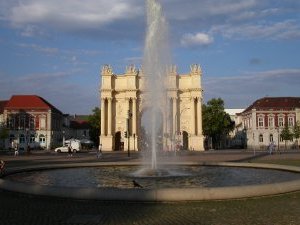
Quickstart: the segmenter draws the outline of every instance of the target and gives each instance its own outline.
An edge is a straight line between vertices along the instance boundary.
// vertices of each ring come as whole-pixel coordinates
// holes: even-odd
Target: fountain
[[[96,162],[41,165],[36,165],[20,168],[11,168],[0,181],[0,189],[31,194],[82,199],[118,200],[141,201],[186,201],[240,198],[277,194],[300,190],[300,167],[290,167],[274,165],[266,165],[250,163],[194,163],[190,162],[172,165],[158,165],[156,142],[156,134],[157,130],[156,123],[158,119],[156,113],[160,107],[169,105],[164,102],[166,91],[166,77],[167,65],[170,65],[170,53],[168,45],[168,28],[166,20],[163,15],[162,8],[157,0],[147,0],[147,31],[143,62],[143,72],[146,76],[146,85],[147,101],[151,109],[149,119],[151,138],[151,162],[147,161],[141,170],[136,170],[141,164],[136,162],[102,163]],[[142,182],[142,188],[132,188],[132,176]],[[271,182],[268,178],[274,178]],[[250,176],[250,180],[245,182]]]
[[[147,98],[148,104],[151,109],[148,123],[151,127],[150,131],[151,135],[151,169],[154,173],[158,169],[157,162],[157,150],[156,146],[157,140],[157,127],[156,129],[157,113],[158,107],[163,105],[167,107],[167,103],[162,101],[167,98],[165,98],[166,92],[166,79],[167,67],[170,63],[170,56],[168,44],[168,26],[165,18],[163,14],[162,7],[157,0],[147,0],[146,4],[147,12],[147,27],[143,63],[143,73],[146,75],[145,90],[147,94]],[[149,169],[146,173],[152,173]]]

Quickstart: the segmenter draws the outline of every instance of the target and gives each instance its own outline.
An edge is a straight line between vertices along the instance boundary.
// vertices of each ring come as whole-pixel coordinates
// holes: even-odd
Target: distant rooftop
[[[233,115],[235,115],[244,111],[246,109],[225,109],[225,112],[232,116]]]
[[[265,97],[257,100],[244,111],[245,112],[249,111],[253,109],[258,109],[256,110],[263,109],[285,109],[290,108],[288,109],[295,108],[300,108],[300,97]]]
[[[57,112],[61,113],[63,113],[47,101],[41,97],[36,95],[13,95],[8,102],[5,107],[7,109],[47,109],[47,110],[51,109]]]
[[[0,114],[3,114],[5,105],[8,103],[8,100],[3,100],[5,101],[0,101]]]

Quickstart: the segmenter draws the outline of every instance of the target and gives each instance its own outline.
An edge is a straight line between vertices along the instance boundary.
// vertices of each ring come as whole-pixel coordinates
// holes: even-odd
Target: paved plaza
[[[80,225],[113,224],[181,224],[217,225],[240,224],[251,224],[272,225],[276,224],[289,225],[299,225],[300,217],[299,209],[300,207],[300,192],[277,196],[238,200],[222,201],[210,201],[167,203],[169,202],[157,203],[125,202],[110,202],[91,200],[77,200],[60,198],[36,196],[16,193],[0,190],[0,225],[35,225],[33,224],[41,225],[52,224],[65,225],[76,224]],[[75,154],[73,157],[68,157],[67,154],[55,154],[51,152],[34,152],[30,155],[22,154],[16,158],[10,153],[5,153],[0,153],[0,158],[6,161],[7,168],[20,167],[29,165],[52,164],[60,164],[79,162],[115,162],[128,161],[137,162],[141,159],[138,153],[132,153],[129,158],[126,153],[105,153],[102,159],[96,160],[96,152],[82,153]],[[243,161],[250,162],[253,160],[274,161],[279,160],[300,160],[300,151],[286,152],[282,154],[277,154],[269,155],[265,152],[255,152],[249,151],[235,150],[233,151],[210,151],[203,153],[191,152],[187,152],[169,156],[171,161],[209,162],[232,161]]]

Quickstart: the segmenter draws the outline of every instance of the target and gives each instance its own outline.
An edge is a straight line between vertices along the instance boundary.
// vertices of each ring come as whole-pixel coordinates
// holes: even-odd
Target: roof
[[[244,111],[245,112],[249,111],[253,109],[258,109],[256,110],[263,109],[289,109],[300,108],[300,97],[265,97],[257,100]]]
[[[70,121],[70,127],[74,129],[90,129],[91,126],[90,125],[87,121],[83,121],[75,120],[77,121],[72,120],[74,121]]]
[[[91,126],[90,125],[88,119],[89,116],[87,115],[78,115],[74,114],[76,115],[70,116],[70,127],[74,129],[90,129]]]
[[[5,106],[8,102],[8,100],[3,100],[5,101],[0,101],[0,113],[1,115],[4,111]]]
[[[47,101],[41,97],[36,95],[13,95],[6,105],[5,108],[8,109],[44,109],[48,110],[50,109],[59,113],[63,113]]]
[[[235,115],[244,111],[244,109],[224,109],[226,110],[224,111],[230,115]]]

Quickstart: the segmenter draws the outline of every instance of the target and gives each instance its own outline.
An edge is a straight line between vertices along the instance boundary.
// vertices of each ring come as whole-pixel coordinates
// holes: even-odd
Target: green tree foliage
[[[294,137],[297,141],[297,149],[299,145],[298,143],[298,139],[300,138],[300,120],[299,122],[298,120],[294,126],[293,131],[293,135]]]
[[[9,135],[9,131],[5,126],[4,124],[0,124],[0,139],[3,140],[7,139]]]
[[[228,135],[230,131],[234,130],[234,122],[230,119],[230,115],[225,112],[224,109],[224,102],[221,98],[217,98],[217,99],[214,98],[209,101],[208,101],[206,105],[204,103],[203,108],[203,133],[206,137],[211,138],[212,142],[213,148],[217,148],[220,146],[220,142],[222,137]]]
[[[286,124],[281,132],[280,137],[281,135],[281,137],[285,142],[285,148],[286,150],[287,141],[292,140],[293,138],[293,134],[290,130],[287,124]]]
[[[9,136],[9,130],[6,128],[4,123],[1,124],[0,122],[0,148],[4,147],[5,139],[7,139]]]
[[[91,139],[95,144],[97,146],[99,145],[100,127],[101,116],[100,109],[97,107],[95,107],[92,111],[93,113],[88,117],[88,121],[91,127],[90,130],[90,137]]]

